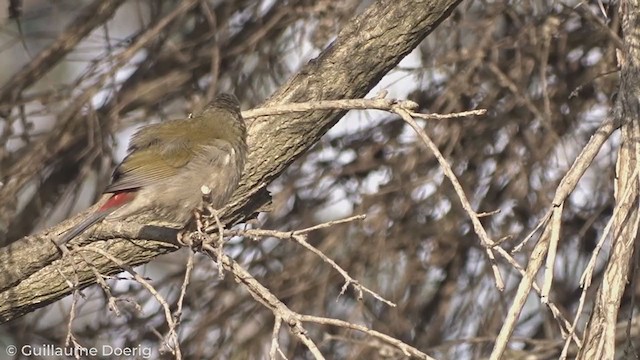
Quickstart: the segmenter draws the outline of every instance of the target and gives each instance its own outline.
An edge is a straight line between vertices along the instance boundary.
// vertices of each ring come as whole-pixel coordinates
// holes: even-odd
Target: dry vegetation
[[[44,240],[57,234],[44,230],[89,205],[104,187],[115,161],[114,148],[124,146],[131,126],[183,115],[199,107],[217,91],[235,91],[245,110],[294,102],[310,102],[301,114],[265,108],[270,117],[249,117],[252,152],[240,208],[221,218],[228,224],[241,219],[242,225],[227,231],[223,254],[219,253],[216,218],[208,217],[194,235],[205,242],[194,251],[169,245],[133,259],[109,252],[117,246],[78,244],[113,267],[73,260],[84,274],[67,273],[57,297],[73,295],[37,310],[37,302],[7,316],[0,330],[0,345],[49,344],[91,347],[100,344],[149,348],[167,358],[204,359],[316,358],[347,359],[426,357],[441,359],[496,358],[514,359],[609,358],[639,357],[635,241],[637,229],[637,124],[637,49],[632,15],[625,19],[617,4],[545,1],[443,2],[412,5],[411,12],[441,11],[430,29],[411,39],[418,44],[410,62],[393,67],[403,55],[376,72],[365,67],[359,75],[346,62],[318,75],[332,51],[322,51],[345,29],[334,46],[362,40],[353,29],[366,28],[365,11],[375,3],[355,0],[232,1],[147,0],[41,1],[10,1],[1,27],[0,62],[5,69],[0,76],[0,232],[4,273],[28,260],[12,258],[27,234],[41,233]],[[334,102],[320,106],[316,101],[363,97],[390,68],[387,99],[398,98],[403,101]],[[0,279],[5,306],[18,287],[39,274],[33,271],[15,281]],[[487,113],[442,119],[420,119],[421,114],[448,114],[481,109]],[[135,230],[107,228],[101,239],[138,237]],[[315,84],[339,82],[351,74],[353,86],[345,91]],[[403,7],[403,1],[379,0],[378,6]],[[269,199],[263,188],[268,182],[271,200],[259,215],[253,213]],[[325,134],[348,108],[340,127]],[[59,258],[51,248],[43,264]],[[280,132],[291,139],[280,143],[273,140]],[[266,157],[275,148],[286,158]],[[408,125],[415,118],[424,132]],[[97,283],[80,291],[73,285]],[[360,108],[382,108],[388,112],[364,111]],[[309,110],[314,106],[343,112]],[[319,113],[322,121],[303,115]],[[443,156],[434,157],[433,144]],[[277,164],[265,170],[258,164]]]

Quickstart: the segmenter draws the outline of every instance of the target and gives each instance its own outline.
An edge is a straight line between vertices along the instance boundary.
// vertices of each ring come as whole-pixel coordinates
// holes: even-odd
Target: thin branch
[[[546,305],[549,301],[549,295],[551,288],[553,278],[553,274],[556,258],[558,244],[560,240],[561,227],[562,223],[562,212],[565,204],[563,203],[553,209],[553,214],[551,220],[551,228],[550,245],[547,254],[545,274],[543,284],[541,298],[541,302]]]
[[[234,275],[236,279],[248,290],[252,297],[272,311],[276,317],[282,318],[290,327],[290,332],[304,344],[309,350],[315,359],[325,359],[302,325],[298,314],[290,309],[234,260],[225,254],[221,254],[219,259],[226,270]],[[214,259],[217,255],[217,249],[209,244],[203,243],[202,249]]]
[[[307,315],[301,315],[300,320],[304,322],[311,322],[319,324],[335,326],[359,331],[385,342],[401,350],[405,356],[412,356],[423,359],[430,360],[435,360],[435,359],[413,347],[410,346],[399,340],[374,330],[370,329],[365,326],[355,324],[340,320]]]
[[[271,360],[276,360],[277,358],[276,356],[278,352],[280,352],[279,342],[278,337],[279,339],[279,333],[281,326],[282,322],[282,318],[277,316],[276,316],[272,333],[272,339],[271,346],[269,354]]]
[[[163,309],[166,321],[169,327],[167,337],[171,344],[168,342],[165,343],[177,360],[178,359],[182,359],[178,335],[177,334],[177,325],[172,314],[171,313],[169,305],[162,295],[143,277],[138,274],[133,268],[114,256],[101,249],[93,247],[83,247],[72,251],[72,252],[77,251],[94,252],[102,256],[111,261],[128,273],[139,283],[156,299]]]
[[[185,272],[183,280],[181,287],[181,291],[177,301],[176,309],[173,314],[174,320],[176,326],[180,324],[183,308],[183,303],[190,280],[192,271],[194,266],[194,252],[189,252],[187,263],[185,266]]]
[[[281,115],[298,112],[304,112],[324,110],[378,110],[394,112],[394,108],[398,106],[409,111],[411,116],[427,120],[450,119],[464,117],[485,115],[486,109],[480,109],[448,114],[424,114],[411,111],[417,109],[419,105],[411,100],[399,100],[376,97],[371,99],[354,99],[324,100],[299,103],[291,103],[254,109],[242,112],[243,118],[248,119],[263,116]]]
[[[473,225],[474,230],[480,239],[490,261],[494,276],[497,289],[501,291],[504,290],[504,282],[497,266],[495,258],[492,249],[495,245],[493,240],[491,240],[467,198],[462,187],[450,165],[439,150],[435,144],[413,118],[410,112],[401,105],[401,103],[393,106],[393,111],[402,117],[402,119],[410,125],[429,149],[433,153],[441,167],[445,175],[451,183],[465,211],[471,220]]]
[[[372,290],[362,285],[355,279],[350,276],[347,271],[342,268],[333,260],[327,256],[321,251],[310,244],[306,241],[306,234],[311,231],[328,227],[337,224],[364,219],[364,215],[357,215],[348,218],[332,221],[297,231],[289,232],[285,232],[273,230],[256,229],[238,230],[227,232],[228,235],[239,235],[253,238],[260,237],[274,237],[286,240],[292,240],[296,242],[319,257],[325,262],[335,269],[344,278],[345,282],[342,288],[341,295],[351,284],[358,293],[358,299],[362,299],[363,293],[368,293],[376,299],[392,307],[396,307],[396,304],[384,298]]]

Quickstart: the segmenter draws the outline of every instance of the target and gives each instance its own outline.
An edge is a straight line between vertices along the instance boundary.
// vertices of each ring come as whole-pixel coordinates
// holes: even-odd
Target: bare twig
[[[266,288],[261,284],[234,260],[223,253],[220,258],[220,260],[227,271],[233,274],[238,281],[248,290],[252,297],[272,311],[276,317],[282,318],[290,327],[290,332],[304,344],[309,350],[315,359],[324,359],[324,358],[317,346],[309,336],[299,319],[299,315],[291,310]],[[206,243],[203,243],[203,250],[213,257],[217,255],[217,249]]]
[[[504,288],[504,283],[496,262],[492,249],[495,245],[488,235],[481,223],[476,212],[473,209],[467,198],[461,185],[453,171],[450,165],[439,150],[435,144],[415,121],[409,111],[400,104],[393,106],[393,111],[402,117],[402,119],[410,125],[437,159],[445,175],[450,181],[465,211],[471,220],[473,225],[474,230],[480,239],[489,258],[494,275],[496,286],[501,292]]]
[[[410,100],[399,100],[376,97],[372,99],[354,99],[326,100],[298,103],[292,103],[262,108],[258,108],[242,112],[243,118],[247,119],[270,115],[279,115],[297,112],[305,112],[323,110],[379,110],[393,112],[395,107],[399,106],[409,112],[411,116],[427,120],[450,119],[463,117],[484,115],[486,110],[482,109],[446,114],[424,114],[411,111],[418,108],[418,104]]]
[[[183,303],[190,280],[192,271],[194,266],[194,252],[189,252],[187,263],[185,266],[185,271],[184,278],[182,283],[181,290],[179,297],[178,297],[176,309],[173,314],[176,325],[178,325],[180,322],[183,309]]]
[[[558,244],[560,239],[560,233],[562,221],[562,214],[564,202],[557,207],[553,209],[551,228],[550,244],[549,249],[547,254],[545,275],[543,283],[541,298],[542,303],[547,304],[549,301],[549,295],[551,288]]]
[[[278,352],[280,352],[279,342],[278,337],[279,339],[279,333],[281,326],[282,322],[282,318],[277,316],[276,316],[273,329],[271,346],[269,355],[271,360],[276,360],[277,358],[276,356]]]
[[[345,279],[345,283],[342,288],[341,295],[347,289],[349,285],[352,285],[358,294],[358,299],[362,299],[363,292],[369,294],[378,300],[392,307],[396,307],[396,304],[384,298],[372,290],[362,285],[348,274],[348,272],[341,267],[333,260],[307,242],[305,234],[311,231],[328,227],[334,225],[364,219],[364,215],[357,215],[348,218],[332,221],[297,231],[287,232],[272,230],[255,229],[239,230],[228,232],[228,234],[249,236],[253,238],[258,237],[274,237],[286,240],[290,239],[296,242],[319,257],[325,262],[332,266]]]
[[[300,316],[300,320],[304,322],[311,322],[320,324],[331,325],[356,330],[383,341],[401,350],[405,356],[413,356],[421,359],[434,360],[433,358],[415,348],[410,346],[399,340],[361,325],[359,325],[336,319],[326,318],[307,315]]]
[[[158,302],[161,306],[164,312],[165,318],[169,327],[165,343],[177,360],[178,359],[182,359],[178,335],[177,334],[177,324],[171,312],[169,305],[162,295],[143,277],[138,274],[133,268],[114,256],[103,250],[95,247],[83,247],[73,251],[82,251],[93,252],[101,255],[108,259],[128,273],[150,293]]]

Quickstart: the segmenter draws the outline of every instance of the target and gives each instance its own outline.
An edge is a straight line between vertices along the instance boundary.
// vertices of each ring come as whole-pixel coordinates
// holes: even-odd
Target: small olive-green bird
[[[202,197],[201,186],[207,186],[211,191],[212,206],[218,210],[225,205],[237,187],[244,168],[247,151],[245,124],[241,116],[238,99],[232,94],[218,94],[202,113],[189,118],[144,126],[133,135],[128,148],[128,154],[115,170],[110,184],[104,192],[111,196],[97,211],[62,236],[56,243],[61,246],[101,220],[116,221],[142,214],[147,218],[185,225],[195,209],[200,204]]]

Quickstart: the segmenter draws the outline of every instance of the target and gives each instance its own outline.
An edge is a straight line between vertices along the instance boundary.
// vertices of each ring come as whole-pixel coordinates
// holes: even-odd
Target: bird
[[[110,197],[96,211],[65,233],[56,242],[59,248],[100,221],[121,221],[132,218],[157,221],[164,221],[184,226],[202,201],[202,186],[211,190],[209,201],[213,209],[220,209],[226,204],[237,187],[243,172],[247,154],[246,127],[240,112],[240,103],[234,94],[220,93],[200,113],[181,120],[174,120],[142,127],[131,138],[125,158],[114,170],[110,183],[103,192]]]

